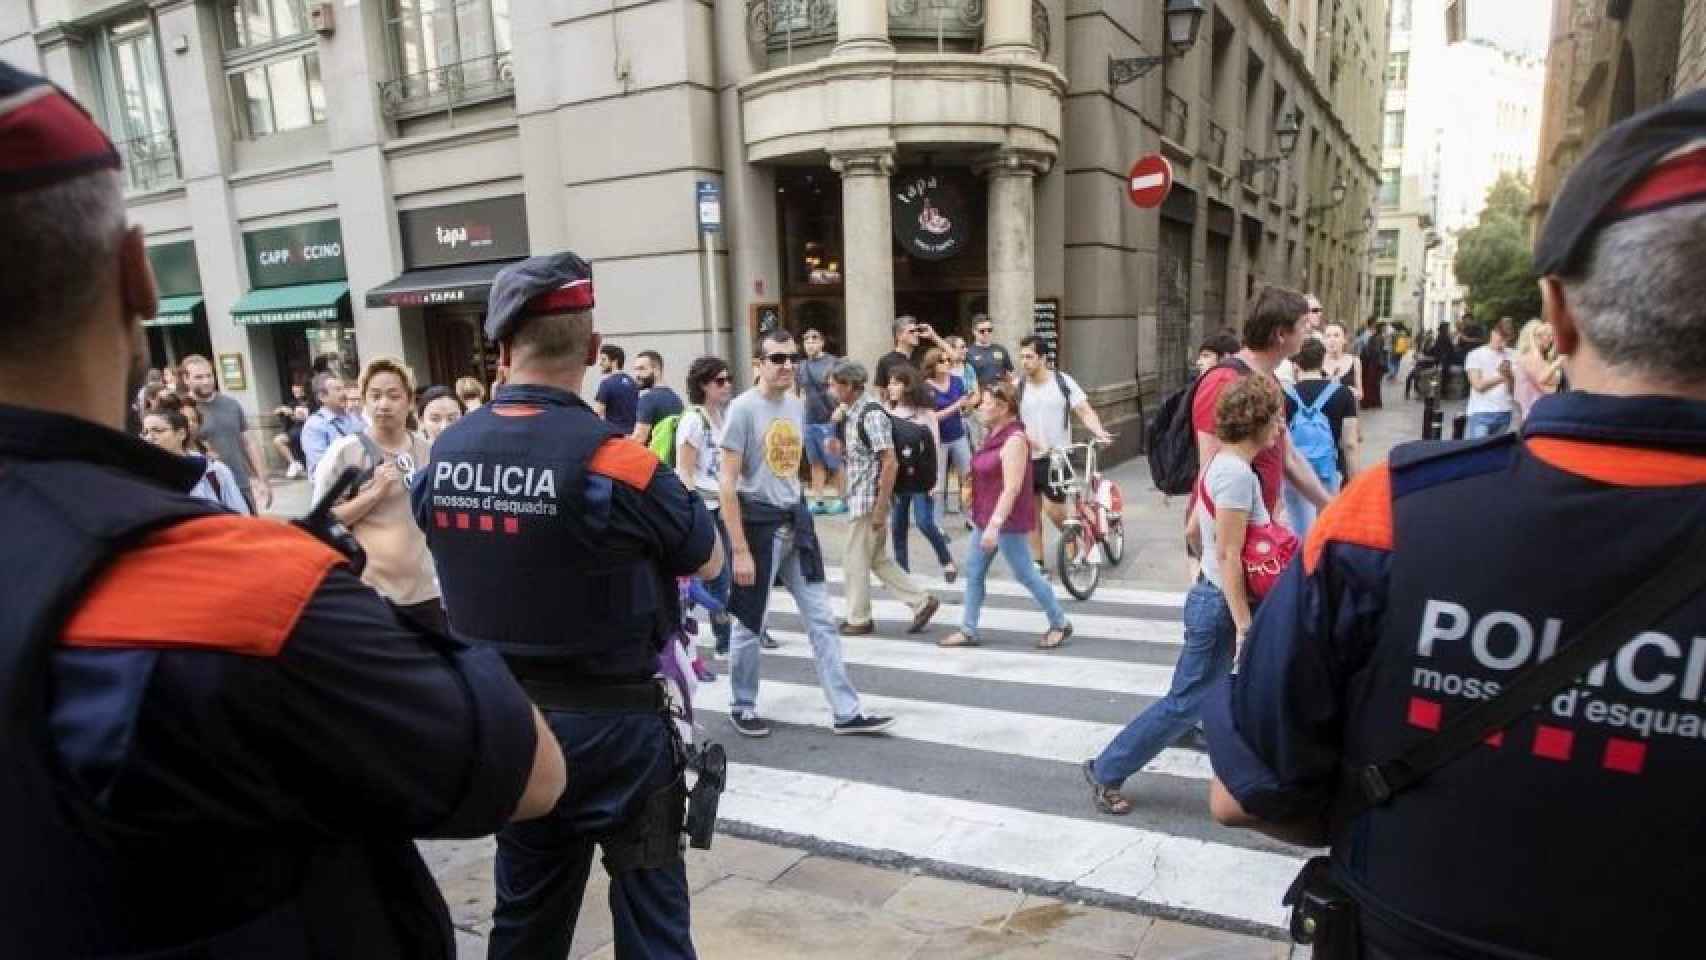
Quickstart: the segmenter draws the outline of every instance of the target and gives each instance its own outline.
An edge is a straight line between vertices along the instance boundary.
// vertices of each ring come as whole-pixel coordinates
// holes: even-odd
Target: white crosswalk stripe
[[[1119,732],[1122,701],[1135,713],[1144,699],[1163,696],[1171,684],[1173,666],[1136,661],[1138,643],[1181,647],[1183,593],[1161,590],[1100,588],[1092,613],[1070,599],[1062,601],[1076,628],[1074,643],[1061,651],[1036,651],[1033,642],[1047,630],[1046,618],[1018,583],[990,581],[980,629],[985,647],[943,649],[931,642],[957,625],[960,608],[946,602],[926,637],[903,634],[912,614],[873,584],[878,635],[840,638],[843,660],[853,668],[865,711],[897,717],[885,743],[825,739],[832,716],[814,676],[811,648],[791,597],[779,588],[771,598],[772,634],[783,646],[762,652],[758,714],[779,725],[767,741],[747,741],[728,725],[729,695],[726,660],[711,661],[711,632],[701,629],[701,648],[720,676],[695,694],[699,725],[730,749],[732,763],[720,817],[748,827],[1051,884],[1064,883],[1161,907],[1274,928],[1285,923],[1279,901],[1301,858],[1209,823],[1203,786],[1213,772],[1205,752],[1170,746],[1126,785],[1140,812],[1127,820],[1095,814],[1077,765],[1100,751]],[[844,613],[842,570],[828,570],[833,610]],[[1166,812],[1146,811],[1146,799],[1173,797]],[[962,583],[927,585],[941,594],[964,590]]]

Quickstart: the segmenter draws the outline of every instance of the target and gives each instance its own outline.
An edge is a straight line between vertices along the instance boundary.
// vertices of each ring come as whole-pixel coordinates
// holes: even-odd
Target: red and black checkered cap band
[[[526,314],[537,315],[590,310],[594,307],[594,290],[591,278],[582,278],[567,282],[555,288],[530,299],[526,307]]]
[[[1606,212],[1604,219],[1608,221],[1621,220],[1677,205],[1706,200],[1706,140],[1702,138],[1674,152],[1657,164],[1642,178],[1628,188]]]
[[[39,189],[99,169],[120,169],[120,158],[111,141],[82,108],[58,88],[39,77],[27,74],[0,63],[0,194]]]

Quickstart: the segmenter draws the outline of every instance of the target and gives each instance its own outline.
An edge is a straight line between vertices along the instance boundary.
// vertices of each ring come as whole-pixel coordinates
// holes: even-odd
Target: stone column
[[[1026,151],[1000,150],[979,165],[988,180],[988,265],[989,309],[996,341],[1016,352],[1019,339],[1032,333],[1032,316],[1035,297],[1035,178],[1050,168],[1052,158]]]
[[[836,0],[837,41],[833,52],[838,55],[853,53],[887,53],[893,50],[888,34],[888,19],[887,0]]]
[[[1040,56],[1033,37],[1032,0],[988,0],[983,35],[982,54],[1013,59],[1035,59]]]
[[[890,177],[894,168],[894,152],[885,148],[833,153],[830,166],[842,176],[846,356],[869,366],[891,348],[894,311],[893,251],[890,199]]]

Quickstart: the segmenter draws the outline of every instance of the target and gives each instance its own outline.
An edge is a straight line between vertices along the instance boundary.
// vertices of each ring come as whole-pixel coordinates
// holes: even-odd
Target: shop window
[[[398,116],[428,113],[513,96],[514,80],[511,58],[510,0],[387,0],[386,17],[393,78],[380,84],[381,101],[388,115]]]
[[[153,21],[144,16],[114,23],[102,30],[92,50],[104,125],[120,152],[130,190],[148,190],[177,180],[180,175],[176,144],[162,72]]]

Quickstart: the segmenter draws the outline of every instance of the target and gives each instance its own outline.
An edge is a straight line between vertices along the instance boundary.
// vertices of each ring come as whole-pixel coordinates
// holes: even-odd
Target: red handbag
[[[1248,523],[1241,558],[1245,573],[1246,594],[1252,602],[1259,601],[1274,587],[1299,548],[1298,538],[1290,529],[1279,523],[1271,521],[1265,524]],[[1207,492],[1203,478],[1199,478],[1198,495],[1212,519],[1217,515],[1214,506]]]

